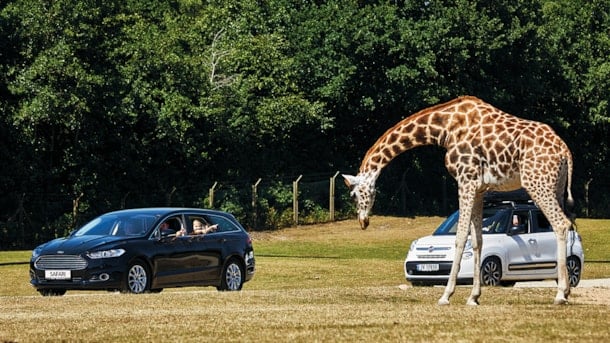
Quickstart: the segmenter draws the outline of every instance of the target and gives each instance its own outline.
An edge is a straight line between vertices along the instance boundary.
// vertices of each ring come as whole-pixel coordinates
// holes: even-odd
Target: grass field
[[[80,341],[97,342],[132,341],[147,342],[219,340],[233,342],[332,342],[336,341],[461,342],[505,341],[516,342],[580,341],[595,342],[606,340],[609,334],[610,310],[610,289],[574,288],[568,306],[552,306],[555,288],[483,288],[480,307],[465,306],[470,287],[458,287],[450,306],[440,307],[435,304],[443,291],[443,287],[413,288],[403,279],[402,262],[411,240],[428,233],[443,220],[438,217],[414,218],[373,217],[368,231],[358,230],[356,220],[253,234],[257,264],[256,276],[241,292],[221,293],[212,288],[168,289],[159,294],[133,295],[103,292],[68,292],[64,297],[40,297],[29,284],[28,265],[9,263],[27,261],[30,252],[0,252],[0,342]],[[610,261],[610,220],[578,220],[579,230],[582,236],[587,260]],[[610,277],[610,263],[586,263],[583,278]]]

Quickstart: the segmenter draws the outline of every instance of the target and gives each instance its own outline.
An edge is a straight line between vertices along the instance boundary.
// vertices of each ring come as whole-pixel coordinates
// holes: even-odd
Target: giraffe
[[[471,239],[475,266],[472,290],[466,304],[476,306],[481,293],[480,284],[480,260],[482,240],[482,221],[483,197],[486,191],[510,191],[523,187],[537,204],[550,222],[557,238],[558,288],[554,304],[565,304],[570,291],[566,266],[566,234],[572,223],[564,211],[566,205],[571,206],[573,202],[570,189],[573,168],[572,155],[566,144],[548,125],[510,115],[473,96],[464,96],[420,111],[404,119],[385,132],[367,152],[356,176],[343,175],[351,196],[355,199],[359,223],[363,231],[369,224],[369,214],[373,206],[375,194],[375,183],[381,171],[396,156],[410,149],[425,145],[436,145],[446,148],[445,165],[450,175],[458,182],[459,214],[455,256],[444,293],[438,301],[438,305],[447,305],[454,292],[462,254],[471,228]]]

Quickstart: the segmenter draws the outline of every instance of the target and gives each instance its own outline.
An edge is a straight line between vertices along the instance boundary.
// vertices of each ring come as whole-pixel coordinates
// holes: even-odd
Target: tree
[[[596,204],[607,204],[609,198],[606,191],[600,191],[609,186],[606,180],[609,171],[610,147],[607,137],[610,129],[610,62],[607,58],[610,54],[610,4],[604,1],[592,1],[584,3],[575,3],[568,1],[545,1],[542,11],[544,22],[539,28],[539,34],[546,44],[551,60],[559,76],[554,85],[555,101],[563,113],[556,120],[562,124],[562,130],[567,137],[574,156],[576,168],[576,193],[584,197],[582,206],[586,215],[600,216],[604,209],[594,208]],[[600,190],[589,196],[588,192],[593,189]]]

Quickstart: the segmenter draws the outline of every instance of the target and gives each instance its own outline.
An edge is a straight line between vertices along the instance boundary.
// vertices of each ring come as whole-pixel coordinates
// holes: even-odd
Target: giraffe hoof
[[[479,305],[478,301],[474,300],[468,300],[466,304],[469,306],[477,306]]]
[[[450,304],[449,300],[441,298],[438,302],[437,304],[440,306],[448,306]]]

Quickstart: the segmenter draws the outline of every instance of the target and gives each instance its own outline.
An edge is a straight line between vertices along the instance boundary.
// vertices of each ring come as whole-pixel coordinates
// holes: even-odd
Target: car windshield
[[[98,217],[89,222],[75,232],[73,236],[96,235],[125,236],[138,236],[147,232],[152,226],[158,218],[152,215],[136,214],[110,214]]]
[[[492,233],[502,233],[506,231],[506,221],[508,217],[508,209],[499,209],[489,208],[483,211],[483,234]],[[434,231],[433,235],[456,235],[459,213],[458,210],[451,215]]]

